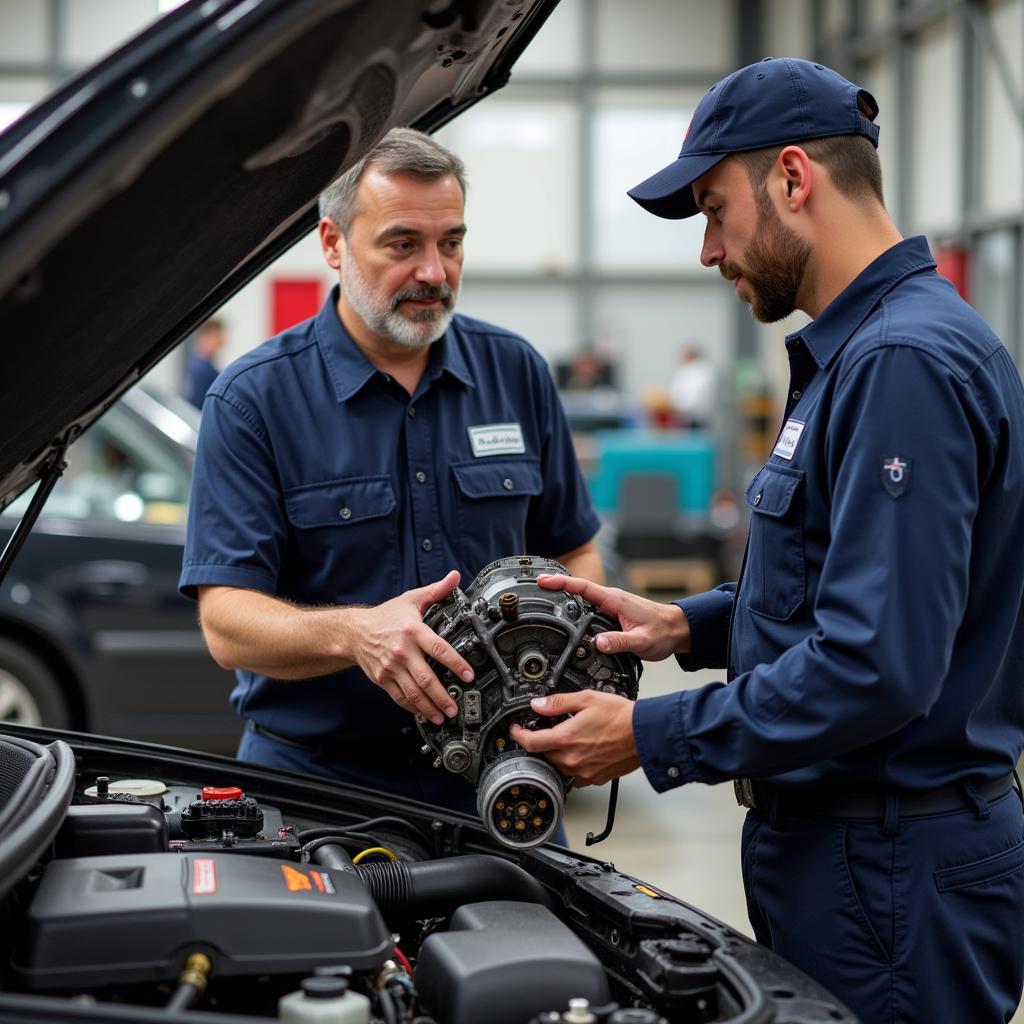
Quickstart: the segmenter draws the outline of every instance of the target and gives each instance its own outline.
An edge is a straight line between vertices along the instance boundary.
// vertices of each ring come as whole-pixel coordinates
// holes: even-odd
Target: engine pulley
[[[619,629],[618,623],[575,595],[541,588],[536,581],[539,574],[569,574],[564,566],[548,558],[526,555],[503,558],[488,565],[464,591],[456,587],[446,600],[429,608],[423,620],[459,652],[474,668],[474,682],[466,684],[433,659],[430,664],[458,707],[456,716],[440,725],[420,720],[419,729],[428,749],[446,770],[462,775],[476,786],[479,815],[492,834],[506,846],[524,849],[546,841],[558,827],[572,780],[561,775],[548,761],[524,751],[509,736],[513,723],[532,729],[550,728],[557,720],[538,717],[530,707],[530,698],[556,693],[594,689],[636,699],[642,663],[631,654],[608,655],[598,651],[593,639],[601,632]]]

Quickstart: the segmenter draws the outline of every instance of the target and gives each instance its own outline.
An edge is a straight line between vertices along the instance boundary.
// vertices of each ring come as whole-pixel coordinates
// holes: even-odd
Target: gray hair
[[[319,215],[334,222],[344,235],[348,234],[356,209],[356,195],[361,178],[370,165],[385,174],[409,173],[429,180],[451,175],[455,176],[464,196],[467,189],[464,164],[456,155],[422,132],[407,128],[393,128],[367,153],[340,177],[326,188],[319,197]]]

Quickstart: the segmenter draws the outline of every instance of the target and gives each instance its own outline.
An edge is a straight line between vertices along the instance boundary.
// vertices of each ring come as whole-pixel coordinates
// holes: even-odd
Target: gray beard
[[[342,295],[371,331],[407,349],[416,350],[430,345],[444,334],[451,322],[459,293],[445,284],[437,287],[426,285],[401,291],[390,297],[373,287],[362,274],[355,260],[350,255],[343,265],[340,283]],[[418,310],[409,318],[399,308],[403,301],[411,299],[436,299],[441,299],[442,308]]]

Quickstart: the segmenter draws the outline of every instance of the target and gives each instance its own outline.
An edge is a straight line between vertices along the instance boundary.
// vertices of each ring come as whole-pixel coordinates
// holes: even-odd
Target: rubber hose
[[[355,870],[353,864],[352,859],[347,850],[338,843],[325,839],[314,841],[304,851],[304,856],[308,857],[308,861],[329,869],[351,872]]]
[[[447,916],[463,904],[495,900],[512,900],[535,903],[554,909],[553,899],[539,882],[518,866],[499,857],[484,855],[468,855],[437,860],[407,863],[403,862],[371,863],[357,865],[356,870],[366,884],[384,916]]]

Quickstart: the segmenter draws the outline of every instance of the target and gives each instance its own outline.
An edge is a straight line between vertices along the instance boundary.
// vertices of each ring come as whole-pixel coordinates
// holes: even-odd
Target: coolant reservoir
[[[366,996],[349,989],[347,978],[331,976],[314,976],[301,981],[301,991],[293,992],[281,998],[278,1005],[279,1020],[287,1024],[371,1024],[370,1001]]]

